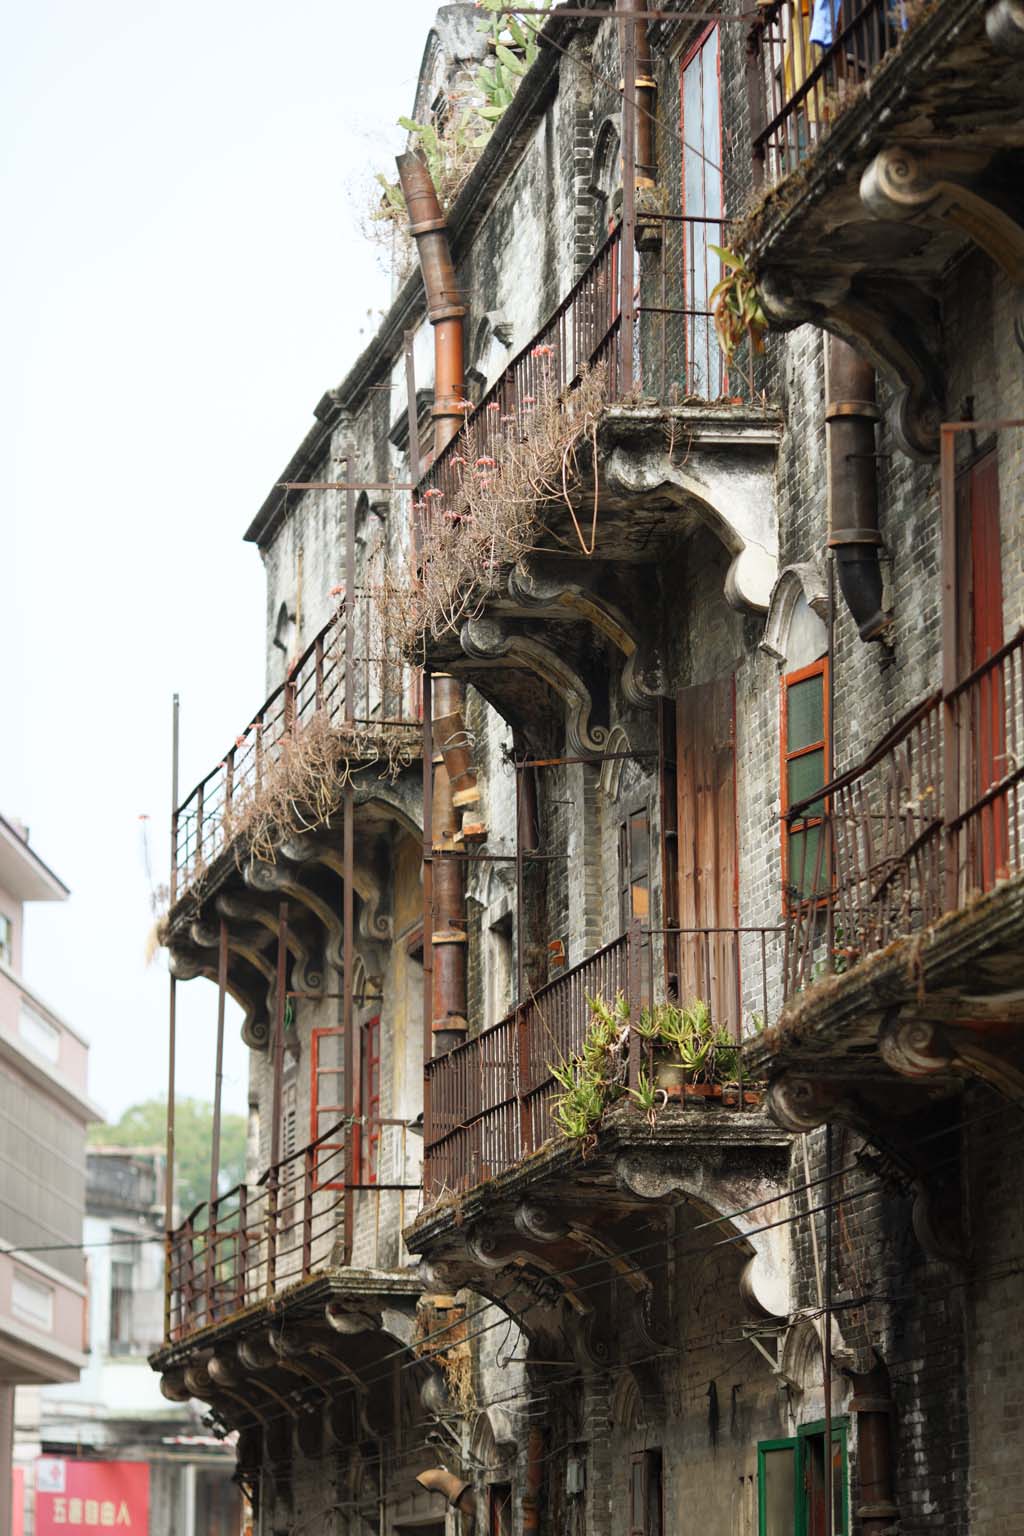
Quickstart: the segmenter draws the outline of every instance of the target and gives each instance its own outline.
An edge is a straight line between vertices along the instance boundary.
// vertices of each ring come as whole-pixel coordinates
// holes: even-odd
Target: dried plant
[[[328,825],[355,773],[378,771],[378,777],[393,782],[400,772],[414,761],[418,747],[418,732],[413,726],[391,725],[366,727],[332,723],[322,710],[280,742],[275,759],[267,767],[259,782],[235,799],[225,831],[229,840],[234,842],[236,862],[275,862],[277,848],[284,839]]]
[[[596,537],[597,489],[587,532],[581,527],[571,493],[581,480],[578,457],[582,443],[595,441],[600,412],[606,400],[606,369],[604,364],[583,373],[574,389],[559,392],[554,381],[550,348],[538,347],[541,379],[536,397],[523,396],[513,411],[503,415],[495,402],[486,407],[483,423],[466,423],[447,458],[455,473],[455,490],[447,494],[432,486],[417,505],[421,528],[420,579],[413,585],[393,568],[385,572],[381,601],[388,652],[421,658],[426,639],[458,633],[464,622],[480,613],[487,598],[498,589],[504,572],[536,547],[538,534],[544,527],[544,509],[557,503],[568,507],[583,553],[592,554]]]

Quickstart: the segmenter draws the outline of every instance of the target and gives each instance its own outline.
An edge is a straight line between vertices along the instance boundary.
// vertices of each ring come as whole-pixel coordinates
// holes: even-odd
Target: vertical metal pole
[[[272,1167],[276,1168],[281,1156],[283,1089],[284,1039],[286,1011],[287,947],[288,927],[288,902],[282,901],[279,906],[278,942],[275,991],[275,1013],[272,1058],[273,1067],[271,1143],[270,1162]]]
[[[164,1193],[165,1213],[165,1339],[170,1339],[174,1209],[176,1046],[176,979],[172,973],[169,978],[168,1075],[166,1118],[165,1185]],[[170,887],[172,905],[175,891],[177,854],[176,839],[179,782],[179,695],[174,693],[172,705],[172,766],[171,783],[172,817]]]
[[[172,775],[171,798],[172,802],[170,878],[169,877],[170,906],[174,905],[177,893],[179,769],[179,726],[180,706],[179,695],[174,693],[172,703]]]
[[[834,771],[835,755],[834,740],[836,576],[835,575],[835,551],[830,549],[828,553],[827,692],[826,753],[825,780],[827,783]],[[820,835],[825,849],[819,850],[818,865],[821,866],[821,851],[825,856],[824,863],[826,886],[828,897],[826,903],[826,939],[827,945],[826,972],[833,973],[835,966],[835,908],[836,898],[835,883],[837,872],[834,866],[835,853],[832,832],[833,805],[824,804]],[[808,923],[814,920],[808,912]]]
[[[433,1055],[433,827],[433,773],[432,680],[429,667],[424,666],[422,677],[423,716],[422,721],[423,907],[423,1057],[425,1070]],[[425,1186],[428,1182],[428,1168],[432,1134],[430,1077],[424,1070],[423,1110]]]
[[[957,578],[957,537],[955,463],[955,433],[949,425],[940,426],[940,498],[942,553],[942,634],[943,804],[944,911],[956,910],[958,896],[958,832],[951,830],[959,809],[959,752],[957,703],[952,694],[958,680],[958,638],[959,624]]]
[[[344,1077],[345,1152],[344,1229],[346,1263],[351,1261],[354,1224],[353,1189],[357,1180],[356,1152],[358,1131],[353,1122],[356,1088],[356,1062],[353,1008],[353,936],[354,916],[353,893],[354,845],[354,792],[350,781],[343,791],[343,1021]]]
[[[521,1006],[524,996],[524,979],[525,975],[524,954],[523,853],[523,837],[522,820],[523,804],[522,777],[524,770],[517,754],[515,760],[515,823],[516,845],[515,851],[516,903],[515,953],[516,959],[516,1006]]]
[[[213,1207],[218,1195],[223,1071],[223,1056],[226,990],[228,965],[227,924],[225,919],[221,917],[219,927],[218,960],[218,998],[214,1102],[212,1132],[210,1191],[210,1219],[213,1219]]]
[[[346,478],[349,483],[346,490],[345,557],[345,674],[343,692],[343,716],[346,723],[351,723],[354,717],[354,707],[356,694],[354,674],[355,574],[355,492],[353,488],[353,462],[350,454],[346,460]]]
[[[825,1129],[826,1172],[825,1225],[825,1290],[823,1314],[823,1374],[825,1441],[824,1469],[825,1475],[825,1507],[826,1511],[825,1536],[834,1536],[834,1490],[832,1466],[832,1406],[831,1402],[832,1380],[831,1318],[832,1274],[832,1179],[833,1167],[832,1124],[827,1122]]]
[[[407,395],[407,416],[409,440],[408,453],[410,480],[414,485],[418,483],[421,474],[418,429],[418,415],[414,363],[414,329],[404,331],[403,341]]]
[[[623,159],[623,213],[620,249],[620,368],[620,392],[624,396],[631,394],[634,387],[633,371],[635,319],[635,189],[636,177],[635,154],[636,132],[636,30],[631,23],[623,28],[622,45],[623,79],[622,151]]]

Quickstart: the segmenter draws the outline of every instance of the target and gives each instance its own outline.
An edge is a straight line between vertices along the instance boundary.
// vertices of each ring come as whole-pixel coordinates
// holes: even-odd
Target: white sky
[[[376,252],[359,233],[373,169],[393,172],[398,114],[410,112],[420,57],[438,0],[38,0],[6,7],[0,77],[0,200],[6,232],[0,253],[3,366],[0,370],[0,702],[0,810],[29,822],[33,845],[74,891],[70,903],[29,909],[26,978],[91,1041],[90,1091],[110,1116],[165,1089],[167,978],[162,955],[148,971],[143,957],[150,916],[140,814],[150,814],[155,881],[166,881],[171,694],[182,694],[182,791],[216,762],[263,697],[263,567],[242,533],[311,422],[313,405],[363,348],[389,292]],[[179,987],[179,1094],[212,1095],[216,989],[202,978]],[[227,1033],[225,1108],[245,1111],[246,1057],[234,1008]]]

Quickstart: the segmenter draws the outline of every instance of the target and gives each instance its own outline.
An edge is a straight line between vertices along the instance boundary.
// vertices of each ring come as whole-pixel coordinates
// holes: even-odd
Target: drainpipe
[[[429,170],[420,155],[410,152],[396,157],[399,177],[409,217],[409,230],[416,243],[428,308],[428,317],[434,329],[435,357],[434,403],[433,408],[435,458],[455,435],[465,419],[463,320],[466,312],[458,288],[448,240],[447,226]]]
[[[433,700],[435,705],[434,740],[437,748],[433,764],[432,825],[433,848],[445,851],[433,864],[432,944],[433,948],[432,999],[433,1055],[441,1055],[463,1040],[467,1032],[466,951],[467,947],[465,863],[458,857],[444,856],[455,848],[457,814],[446,750],[455,763],[460,763],[464,732],[453,735],[453,721],[461,722],[465,684],[448,674],[434,674],[432,681]]]
[[[463,1481],[444,1468],[434,1468],[418,1474],[416,1478],[417,1483],[427,1491],[441,1493],[452,1507],[464,1515],[471,1517],[475,1515],[477,1501],[472,1485]]]
[[[646,18],[647,0],[622,0],[621,11],[628,14],[623,26],[633,26],[635,34],[635,109],[631,103],[624,102],[624,111],[635,111],[635,184],[637,188],[654,186],[656,178],[655,133],[654,117],[656,101],[656,91]],[[629,14],[637,18],[632,21],[628,19]]]
[[[434,457],[441,453],[464,423],[463,323],[465,312],[458,289],[445,221],[429,170],[420,155],[407,152],[396,159],[410,222],[410,232],[416,242],[430,320],[434,330],[435,369],[434,390]],[[433,1055],[440,1055],[465,1038],[467,1030],[465,866],[460,859],[442,856],[434,862],[432,882],[432,1015]],[[461,810],[479,799],[466,743],[463,712],[466,685],[447,674],[433,676],[432,695],[434,754],[431,834],[434,848],[449,851],[455,847],[456,822]]]
[[[532,1427],[528,1433],[524,1488],[522,1502],[522,1536],[535,1536],[539,1529],[543,1463],[544,1440],[543,1431],[538,1427]]]
[[[879,418],[873,369],[847,342],[830,335],[826,341],[826,414],[829,467],[829,547],[835,550],[837,578],[842,595],[864,641],[884,640],[891,625],[891,617],[882,610],[882,578],[880,570],[875,425]]]
[[[857,1419],[857,1449],[860,1499],[856,1512],[863,1536],[888,1536],[895,1528],[899,1513],[894,1497],[892,1441],[892,1415],[893,1407],[888,1369],[879,1360],[870,1372],[850,1375],[856,1391],[850,1406]]]

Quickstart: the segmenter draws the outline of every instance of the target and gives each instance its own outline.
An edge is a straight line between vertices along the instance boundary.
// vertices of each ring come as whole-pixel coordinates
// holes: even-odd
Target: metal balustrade
[[[589,996],[611,1004],[621,992],[636,1012],[672,990],[684,1004],[700,997],[710,1004],[712,1021],[738,1042],[768,1021],[772,977],[778,967],[780,930],[769,928],[720,928],[645,930],[635,927],[532,994],[503,1020],[425,1065],[429,1111],[424,1164],[424,1191],[430,1200],[498,1177],[549,1142],[556,1133],[550,1112],[560,1089],[550,1068],[580,1052],[590,1021]],[[637,1033],[631,1036],[627,1086],[636,1089],[641,1068],[650,1065],[650,1050]],[[729,1107],[750,1107],[757,1095],[742,1085],[714,1100]],[[666,964],[672,979],[666,987]]]
[[[749,84],[755,176],[773,184],[792,172],[812,153],[845,104],[870,77],[884,57],[898,44],[908,25],[910,7],[902,0],[778,0],[758,6],[749,41]]]
[[[862,761],[789,810],[786,819],[803,852],[797,869],[791,861],[786,928],[785,987],[790,996],[826,973],[840,972],[895,940],[919,931],[1010,876],[1024,873],[1021,850],[1022,780],[1024,776],[1024,634],[1022,630],[946,695],[935,693],[906,715]]]
[[[355,1263],[361,1268],[393,1267],[399,1255],[393,1250],[405,1225],[415,1217],[420,1205],[419,1142],[401,1119],[340,1121],[316,1140],[268,1169],[256,1185],[241,1184],[193,1210],[169,1238],[165,1335],[168,1342],[180,1341],[321,1272],[335,1271]],[[352,1182],[350,1135],[376,1135],[373,1170],[355,1168],[368,1182]]]
[[[380,748],[380,734],[389,728],[408,727],[410,748],[418,751],[418,726],[421,712],[418,670],[388,651],[379,600],[373,593],[360,593],[346,600],[291,666],[285,680],[269,696],[217,765],[199,782],[174,813],[172,826],[171,903],[230,844],[249,804],[284,751],[315,719],[351,735],[355,752],[370,757]]]

